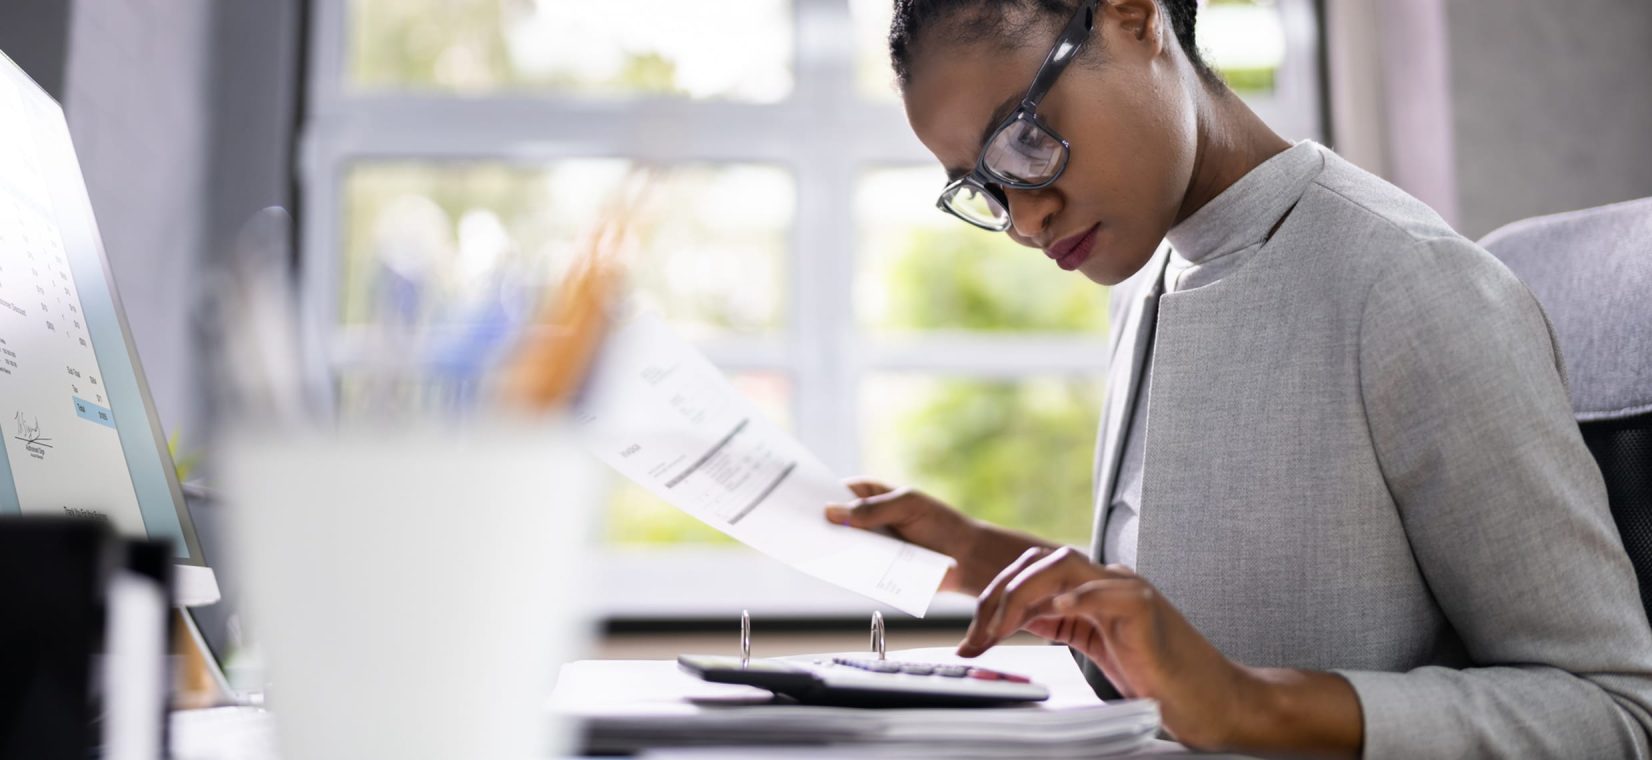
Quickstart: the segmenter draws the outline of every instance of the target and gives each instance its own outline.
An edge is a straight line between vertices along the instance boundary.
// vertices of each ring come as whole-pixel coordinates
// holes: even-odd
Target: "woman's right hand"
[[[974,519],[941,501],[910,487],[895,488],[873,480],[856,478],[846,481],[846,485],[858,498],[847,503],[826,505],[826,518],[833,523],[871,530],[885,530],[902,540],[952,557],[957,563],[943,579],[941,590],[977,595],[1007,566],[1031,547],[1051,545],[1028,536],[1003,529]]]

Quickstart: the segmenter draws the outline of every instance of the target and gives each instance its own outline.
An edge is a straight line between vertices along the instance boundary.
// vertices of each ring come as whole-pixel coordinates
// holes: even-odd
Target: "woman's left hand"
[[[1331,674],[1255,670],[1230,661],[1209,642],[1152,585],[1123,565],[1100,566],[1073,548],[1032,548],[1002,571],[980,596],[976,615],[957,652],[973,658],[1022,628],[1044,638],[1072,646],[1093,661],[1124,696],[1157,699],[1165,728],[1186,746],[1199,749],[1227,749],[1270,744],[1267,709],[1278,705],[1282,690],[1325,690],[1329,697],[1339,692],[1354,706],[1353,749],[1357,751],[1361,732],[1357,701],[1345,680]],[[1348,749],[1346,732],[1329,746],[1314,740],[1319,749]],[[1278,744],[1295,745],[1307,736],[1286,737]],[[1334,721],[1347,729],[1345,712]]]

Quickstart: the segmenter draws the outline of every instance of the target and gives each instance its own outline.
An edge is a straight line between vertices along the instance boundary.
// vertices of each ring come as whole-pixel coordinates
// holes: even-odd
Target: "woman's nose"
[[[1036,190],[1023,190],[1006,188],[1004,192],[1008,203],[1008,212],[1014,236],[1036,245],[1055,214],[1059,211],[1061,204],[1059,194],[1050,187]]]

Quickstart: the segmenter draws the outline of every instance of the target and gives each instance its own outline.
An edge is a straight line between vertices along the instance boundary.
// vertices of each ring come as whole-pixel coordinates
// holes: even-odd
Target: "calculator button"
[[[957,666],[943,665],[937,667],[935,671],[936,675],[951,678],[959,678],[967,676],[970,669],[964,666]]]
[[[928,676],[934,674],[936,670],[935,666],[912,663],[902,665],[900,669],[902,673],[921,676]]]
[[[970,670],[968,674],[970,678],[990,681],[1001,680],[1002,675],[994,671],[976,668]]]

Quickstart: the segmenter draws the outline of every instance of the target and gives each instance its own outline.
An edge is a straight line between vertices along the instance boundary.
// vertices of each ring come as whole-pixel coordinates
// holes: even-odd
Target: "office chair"
[[[1600,207],[1522,220],[1492,232],[1479,243],[1508,266],[1533,291],[1554,326],[1569,381],[1570,398],[1584,439],[1603,473],[1612,513],[1638,578],[1643,605],[1652,617],[1652,197]]]

